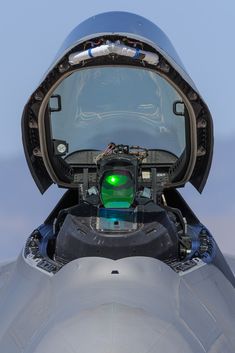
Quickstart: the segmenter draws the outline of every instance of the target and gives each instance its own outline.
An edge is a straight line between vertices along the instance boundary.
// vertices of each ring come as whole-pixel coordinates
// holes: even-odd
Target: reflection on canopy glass
[[[150,149],[166,150],[179,157],[185,148],[185,117],[173,114],[173,105],[174,101],[182,101],[182,97],[178,93],[168,82],[157,73],[146,69],[129,67],[108,66],[104,67],[96,67],[83,69],[75,72],[63,80],[53,93],[61,96],[61,111],[50,112],[52,139],[65,140],[69,146],[69,153],[84,149],[93,149],[102,150],[112,141],[117,144],[140,145]]]

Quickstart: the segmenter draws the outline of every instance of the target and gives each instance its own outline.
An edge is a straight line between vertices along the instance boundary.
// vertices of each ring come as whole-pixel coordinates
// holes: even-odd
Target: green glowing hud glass
[[[107,172],[104,176],[102,180],[101,187],[101,199],[103,204],[105,208],[128,208],[132,205],[134,198],[134,185],[133,180],[131,176],[128,172],[122,171],[114,171],[110,172]]]

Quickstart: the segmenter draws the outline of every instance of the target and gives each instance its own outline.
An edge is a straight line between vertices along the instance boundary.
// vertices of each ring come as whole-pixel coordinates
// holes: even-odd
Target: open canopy
[[[189,181],[201,192],[206,182],[211,163],[213,147],[213,131],[210,113],[192,81],[185,71],[182,64],[169,40],[157,26],[142,17],[124,12],[111,12],[95,16],[80,24],[68,37],[53,64],[38,87],[32,95],[25,107],[22,122],[24,148],[29,167],[36,183],[42,194],[53,182],[65,188],[75,187],[82,182],[84,167],[95,175],[95,157],[112,141],[118,144],[140,145],[150,150],[149,157],[144,161],[146,168],[155,165],[168,171],[169,177],[165,187],[179,187]]]

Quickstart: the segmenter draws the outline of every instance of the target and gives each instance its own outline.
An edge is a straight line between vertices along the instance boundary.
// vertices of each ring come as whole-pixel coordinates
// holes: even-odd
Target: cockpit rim
[[[182,98],[187,108],[189,119],[189,134],[188,138],[191,142],[190,146],[185,147],[190,150],[188,158],[188,165],[184,174],[182,179],[165,186],[168,187],[178,187],[185,184],[190,179],[196,162],[197,143],[196,124],[196,117],[188,98],[186,96],[173,81],[172,81],[162,72],[160,70],[149,67],[144,67],[137,62],[133,65],[132,61],[124,64],[116,63],[110,60],[110,63],[101,65],[97,61],[99,60],[93,59],[92,64],[86,65],[86,64],[81,67],[76,67],[66,72],[50,87],[41,104],[38,115],[38,122],[40,145],[42,157],[49,175],[53,182],[61,187],[68,188],[78,187],[76,183],[65,182],[59,178],[51,160],[51,148],[49,147],[50,141],[49,136],[51,135],[50,131],[50,127],[46,119],[48,118],[45,113],[51,96],[60,83],[75,72],[89,68],[98,66],[101,67],[113,66],[118,67],[138,67],[144,70],[152,71],[160,76],[168,82],[177,92]],[[187,135],[186,137],[186,144],[187,142]]]

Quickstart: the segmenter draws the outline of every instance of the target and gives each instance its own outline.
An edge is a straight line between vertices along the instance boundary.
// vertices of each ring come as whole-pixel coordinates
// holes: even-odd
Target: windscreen
[[[68,147],[63,157],[80,150],[103,150],[110,143],[130,145],[140,145],[149,149],[168,151],[179,157],[185,149],[185,114],[175,114],[173,108],[176,103],[182,104],[182,98],[175,89],[162,77],[156,72],[142,68],[118,66],[104,66],[100,67],[85,68],[74,72],[59,84],[53,93],[49,103],[51,130],[52,140],[64,140]],[[54,110],[55,97],[59,102],[60,107]]]

